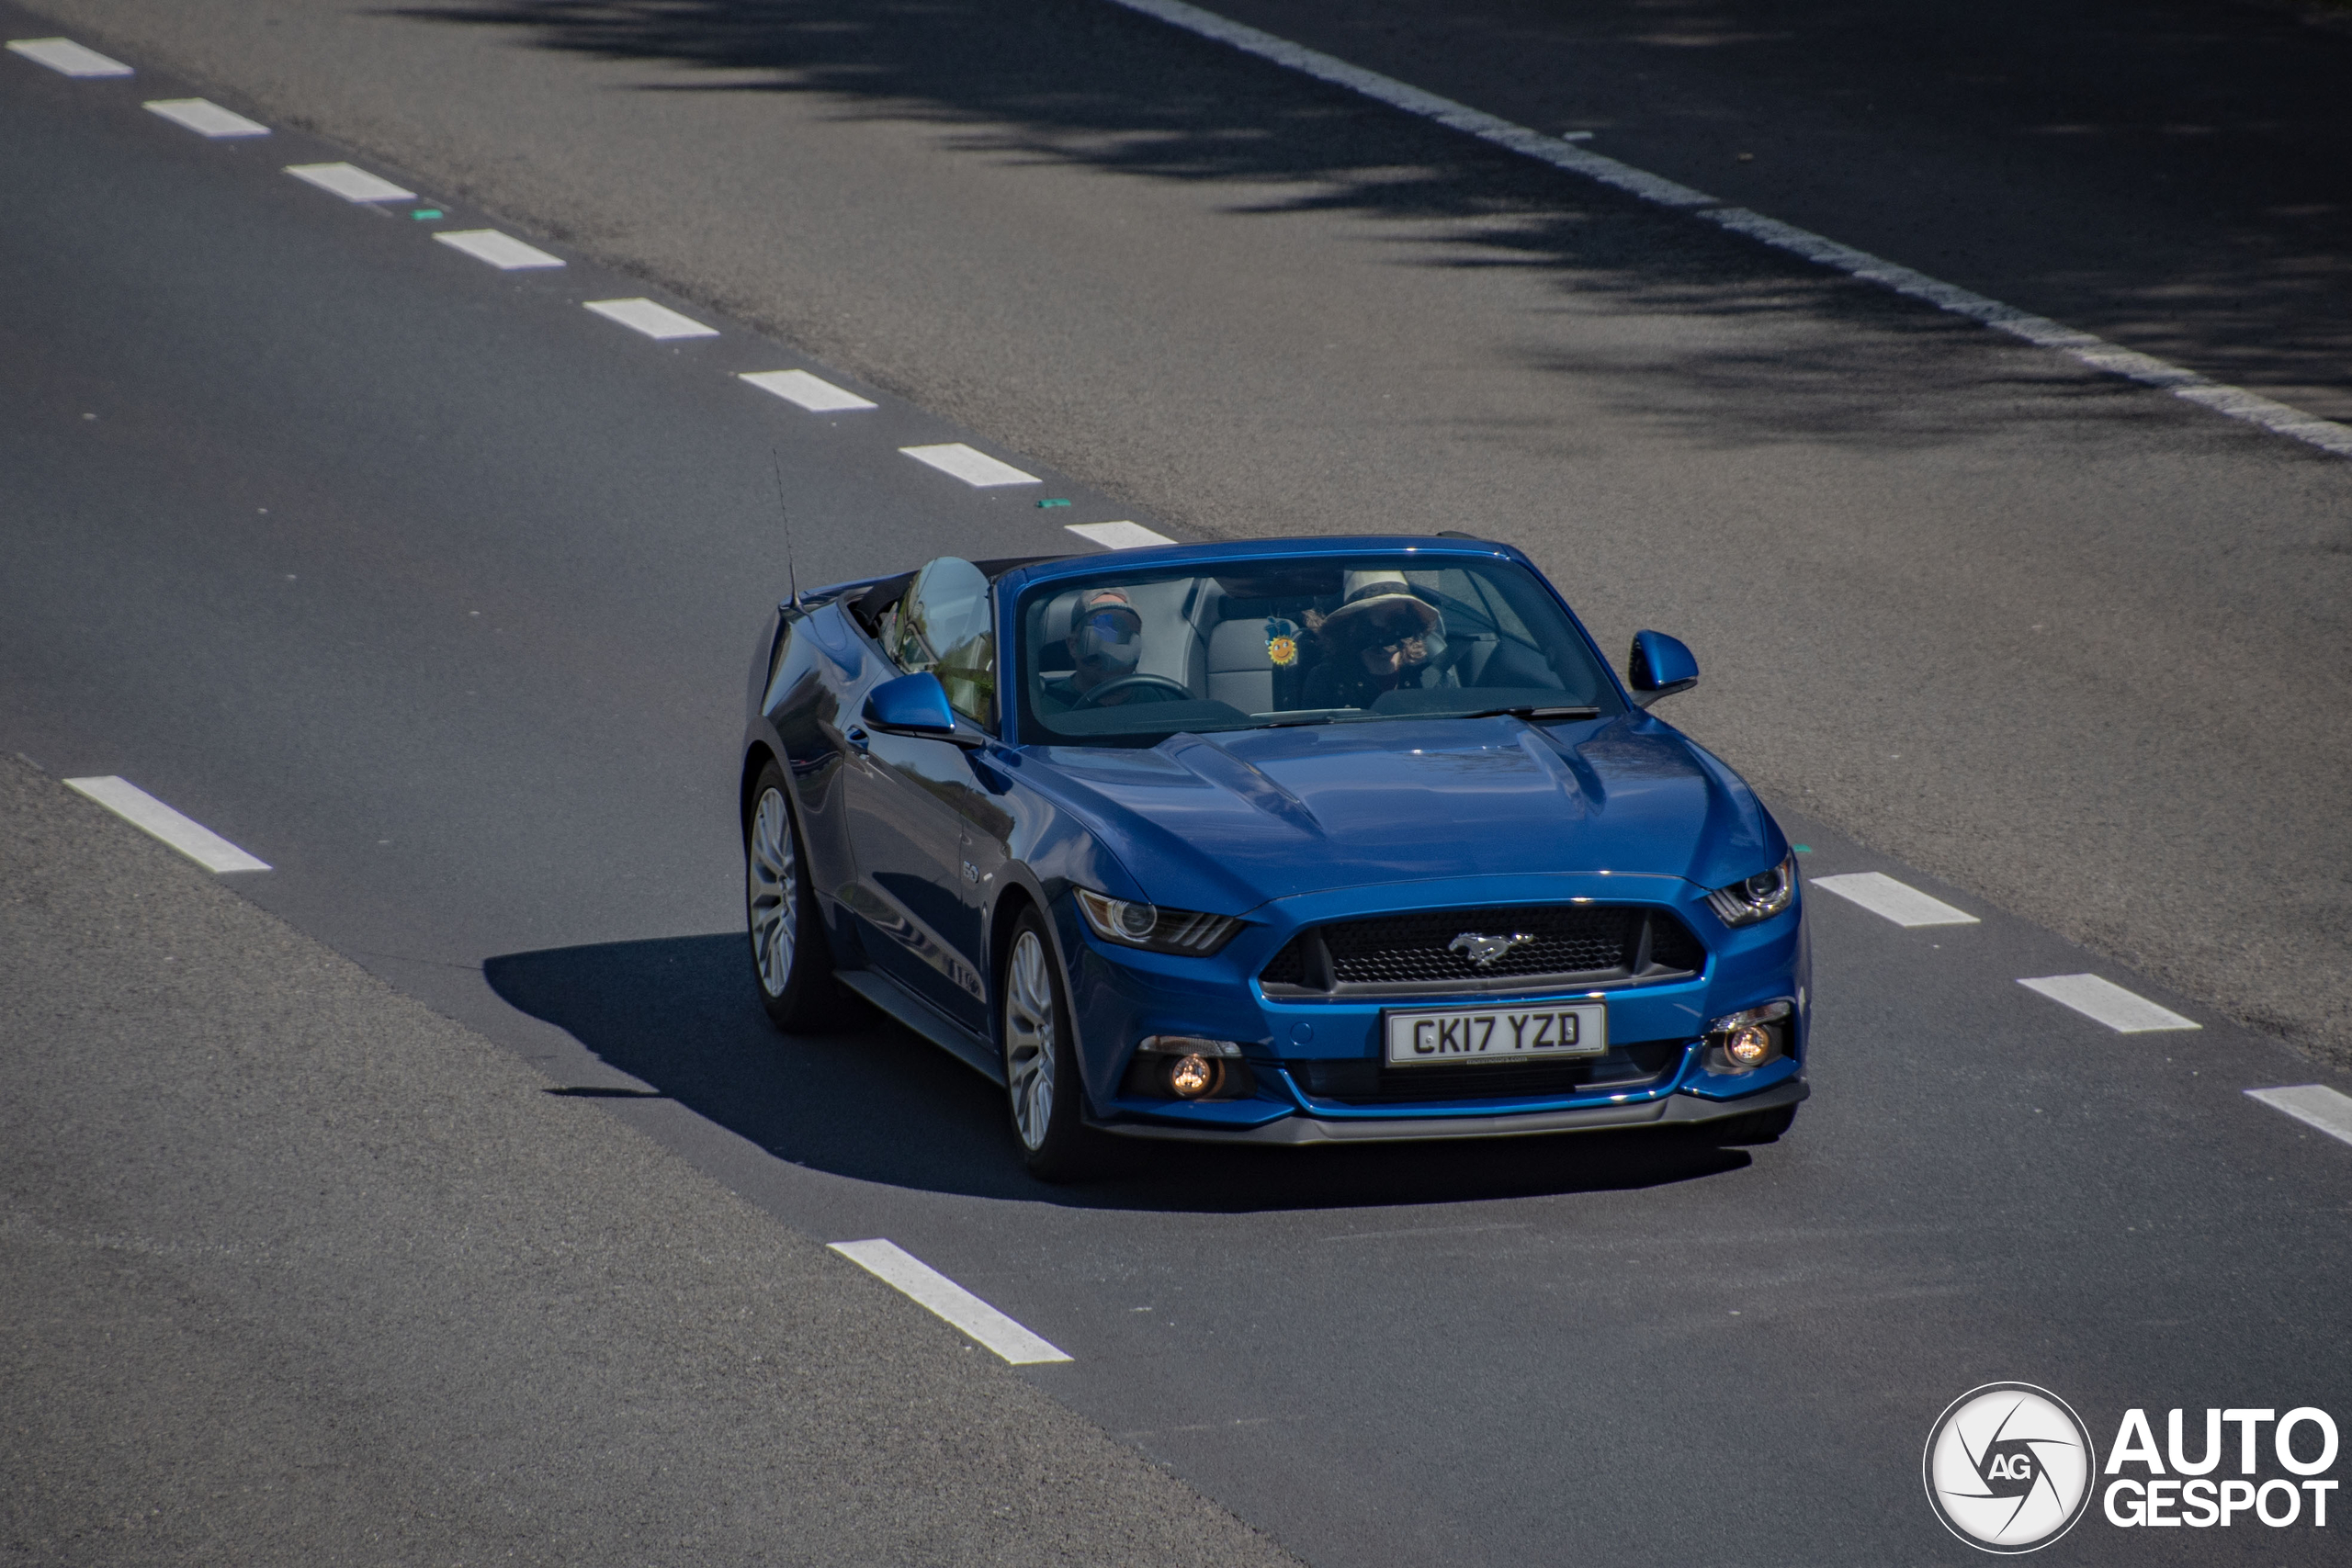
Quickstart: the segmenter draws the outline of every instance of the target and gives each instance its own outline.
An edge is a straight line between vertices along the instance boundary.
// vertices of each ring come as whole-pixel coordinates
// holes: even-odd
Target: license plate
[[[1604,1004],[1571,1006],[1487,1008],[1384,1013],[1385,1062],[1392,1066],[1513,1062],[1544,1058],[1600,1055],[1607,1051],[1607,1017]]]

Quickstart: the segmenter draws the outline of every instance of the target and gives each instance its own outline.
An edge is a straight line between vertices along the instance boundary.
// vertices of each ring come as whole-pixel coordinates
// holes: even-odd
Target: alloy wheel
[[[1044,944],[1035,931],[1023,930],[1016,936],[1008,965],[1005,1008],[1006,1062],[1009,1091],[1018,1132],[1025,1146],[1035,1152],[1046,1144],[1051,1122],[1055,1096],[1056,1026],[1052,980]]]
[[[759,979],[769,997],[781,997],[790,978],[797,937],[797,872],[788,812],[780,791],[771,787],[762,793],[755,810],[747,857],[747,902],[752,942]]]

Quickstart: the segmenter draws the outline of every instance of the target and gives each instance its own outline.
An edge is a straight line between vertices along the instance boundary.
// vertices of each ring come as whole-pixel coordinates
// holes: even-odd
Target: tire
[[[775,1027],[787,1033],[813,1032],[841,1021],[842,993],[833,976],[832,960],[782,770],[770,761],[758,776],[744,826],[747,916],[752,972],[764,1011]]]
[[[1765,1145],[1774,1143],[1792,1128],[1797,1113],[1797,1106],[1790,1105],[1776,1109],[1754,1112],[1715,1122],[1710,1129],[1717,1144],[1734,1145]]]
[[[1065,1182],[1086,1174],[1091,1168],[1096,1140],[1081,1120],[1083,1088],[1079,1073],[1065,985],[1043,919],[1033,907],[1019,917],[1002,962],[997,989],[1009,1108],[1015,1137],[1029,1173],[1046,1182]]]

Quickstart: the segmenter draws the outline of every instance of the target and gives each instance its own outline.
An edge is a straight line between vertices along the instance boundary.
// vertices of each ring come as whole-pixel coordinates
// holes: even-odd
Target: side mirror
[[[986,743],[976,734],[959,730],[943,683],[935,674],[926,671],[895,677],[870,689],[863,707],[863,720],[874,729],[885,733],[939,739],[960,746],[976,747]]]
[[[1628,679],[1636,705],[1645,708],[1663,697],[1690,689],[1698,683],[1699,669],[1694,656],[1679,639],[1651,630],[1637,632],[1629,656]]]

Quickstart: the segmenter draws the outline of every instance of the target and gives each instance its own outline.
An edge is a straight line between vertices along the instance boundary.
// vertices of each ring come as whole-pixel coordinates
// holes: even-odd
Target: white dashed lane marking
[[[1042,483],[1039,479],[960,443],[900,447],[902,454],[956,478],[977,488],[987,488]]]
[[[286,166],[285,173],[354,203],[414,199],[416,194],[347,162]]]
[[[874,409],[878,405],[800,369],[739,374],[739,378],[812,412],[847,412]]]
[[[673,340],[719,336],[719,332],[649,299],[642,297],[583,302],[588,310],[656,340]]]
[[[133,68],[66,38],[9,40],[6,47],[11,51],[67,76],[81,78],[126,77],[134,74]]]
[[[149,101],[142,106],[148,110],[209,139],[254,138],[270,135],[269,128],[201,98]]]
[[[2352,1144],[2352,1098],[2324,1085],[2310,1085],[2245,1090],[2248,1097],[2283,1112],[2347,1144]]]
[[[2066,976],[2020,979],[2018,983],[2120,1032],[2200,1030],[2201,1025],[2090,973]]]
[[[271,866],[119,777],[106,776],[65,780],[68,786],[112,811],[214,873],[270,871]]]
[[[435,231],[435,240],[503,270],[561,267],[566,264],[560,259],[495,230]]]
[[[1067,531],[1110,549],[1137,548],[1170,545],[1177,542],[1135,522],[1123,520],[1093,524],[1066,525]]]
[[[1654,204],[1684,210],[1768,245],[2066,355],[2094,370],[2120,376],[2340,456],[2352,457],[2352,429],[1939,280],[1864,252],[1740,208],[1723,206],[1711,196],[1643,170],[1176,0],[1112,0],[1122,6],[1524,155],[1586,176]]]
[[[843,1255],[1013,1365],[1069,1362],[1070,1356],[885,1238],[831,1244],[831,1249]]]
[[[1809,879],[1807,886],[1826,890],[1894,923],[1908,928],[1980,923],[1978,919],[1879,872],[1840,874]]]

